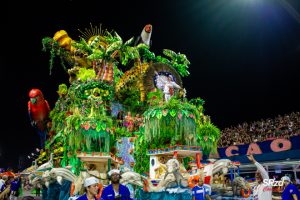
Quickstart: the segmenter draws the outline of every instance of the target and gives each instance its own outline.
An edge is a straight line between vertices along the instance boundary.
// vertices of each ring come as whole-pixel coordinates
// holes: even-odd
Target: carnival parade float
[[[58,97],[54,108],[50,108],[39,89],[34,88],[30,91],[28,107],[32,122],[40,137],[42,150],[34,165],[30,169],[30,178],[34,185],[39,182],[45,185],[43,195],[50,199],[66,199],[83,193],[83,181],[86,177],[93,176],[98,178],[101,183],[99,198],[103,188],[110,183],[106,174],[112,169],[117,168],[123,172],[121,182],[129,187],[132,197],[136,199],[191,199],[191,189],[199,178],[203,178],[208,190],[212,190],[214,176],[228,173],[229,169],[235,166],[228,160],[218,160],[205,165],[199,161],[205,156],[216,150],[220,131],[204,113],[204,100],[200,98],[188,99],[181,79],[189,75],[188,67],[190,63],[185,55],[168,49],[162,50],[162,55],[157,55],[151,51],[151,43],[152,25],[146,25],[139,36],[125,41],[114,31],[103,30],[99,27],[91,25],[90,29],[81,30],[80,40],[75,40],[64,30],[59,30],[50,37],[46,37],[42,40],[43,50],[50,53],[50,75],[56,59],[60,59],[61,65],[69,76],[69,82],[60,84],[57,89]]]

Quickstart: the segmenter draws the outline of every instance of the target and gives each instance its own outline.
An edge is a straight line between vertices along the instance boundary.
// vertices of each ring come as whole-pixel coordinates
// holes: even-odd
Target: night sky
[[[273,118],[280,114],[287,114],[293,111],[300,111],[300,98],[298,94],[300,90],[300,14],[300,1],[294,0],[228,0],[132,1],[74,1],[61,1],[57,2],[53,1],[8,1],[1,4],[1,52],[0,56],[1,76],[1,106],[2,110],[0,138],[0,167],[9,167],[16,168],[19,160],[23,159],[25,164],[31,162],[26,158],[39,144],[38,136],[34,131],[30,124],[27,111],[28,93],[32,87],[41,89],[52,109],[58,97],[56,92],[60,83],[68,83],[68,76],[57,61],[50,77],[49,72],[49,65],[50,53],[42,52],[42,39],[47,36],[52,38],[55,32],[62,29],[66,30],[71,38],[77,40],[80,35],[79,29],[89,28],[90,24],[97,25],[102,24],[102,28],[116,31],[125,41],[134,36],[138,36],[145,25],[151,23],[153,26],[151,51],[161,55],[164,48],[185,54],[191,62],[189,70],[191,75],[183,80],[183,84],[187,91],[187,98],[202,97],[205,101],[205,114],[211,116],[212,122],[221,129],[246,121],[249,122],[267,118]]]

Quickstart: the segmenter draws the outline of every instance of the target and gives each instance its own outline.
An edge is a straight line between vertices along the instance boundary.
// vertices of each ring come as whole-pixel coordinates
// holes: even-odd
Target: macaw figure
[[[49,121],[49,117],[50,107],[48,103],[44,98],[43,93],[38,89],[31,89],[29,93],[29,97],[30,99],[28,102],[28,112],[31,124],[36,130],[38,133],[40,138],[40,142],[41,148],[44,148],[46,139],[46,136],[48,131],[47,126],[47,122]]]

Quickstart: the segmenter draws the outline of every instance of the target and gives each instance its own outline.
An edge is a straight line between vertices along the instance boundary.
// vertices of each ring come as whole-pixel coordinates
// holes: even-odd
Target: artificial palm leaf
[[[119,42],[123,43],[123,41],[121,37],[116,33],[118,32],[114,32],[114,33],[116,40],[121,41]]]
[[[168,49],[164,49],[163,52],[163,54],[169,57],[173,60],[176,60],[177,58],[177,54],[173,51]]]
[[[125,46],[128,46],[132,44],[134,40],[134,37],[131,38],[124,43]]]
[[[114,52],[119,49],[120,49],[122,45],[122,41],[116,41],[114,42],[108,46],[107,51],[106,49],[106,54],[109,56]]]
[[[218,139],[220,138],[220,130],[214,125],[210,122],[206,122],[206,123],[200,125],[197,129],[197,135],[198,141],[201,147],[204,154],[207,155],[211,152],[215,152],[216,151]]]

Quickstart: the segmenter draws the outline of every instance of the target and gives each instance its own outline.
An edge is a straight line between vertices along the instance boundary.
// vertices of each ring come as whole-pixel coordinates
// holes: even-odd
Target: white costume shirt
[[[164,95],[165,99],[166,102],[170,100],[170,99],[173,94],[170,94],[170,88],[175,89],[173,88],[181,89],[181,87],[177,84],[176,83],[176,82],[168,80],[168,77],[159,75],[157,75],[157,87],[163,90]],[[167,78],[167,80],[164,79]]]
[[[170,94],[170,90],[169,89],[171,88],[175,88],[180,89],[181,87],[173,81],[166,81],[164,85],[163,93],[166,94]]]
[[[254,187],[253,192],[253,196],[254,200],[272,200],[272,186],[268,185],[263,182]],[[253,163],[255,164],[259,172],[261,173],[263,180],[265,179],[269,179],[269,176],[267,172],[262,165],[257,162]]]

